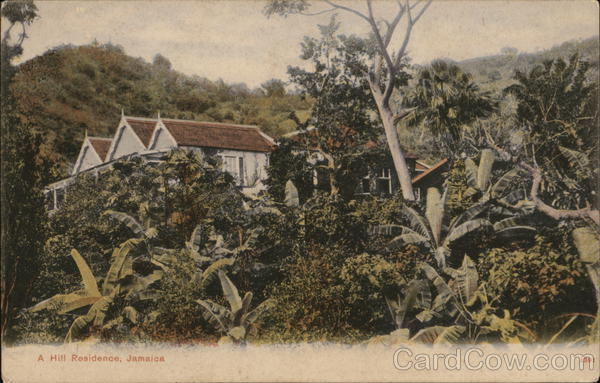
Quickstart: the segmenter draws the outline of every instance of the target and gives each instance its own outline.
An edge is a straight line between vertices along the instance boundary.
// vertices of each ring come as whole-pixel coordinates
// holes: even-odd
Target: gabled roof
[[[157,119],[139,118],[126,116],[125,119],[127,123],[134,131],[147,149],[150,142],[151,137],[157,122]]]
[[[104,161],[104,160],[109,149],[112,141],[112,139],[110,138],[92,137],[88,137],[90,143],[102,161]]]
[[[425,171],[431,168],[431,166],[421,161],[417,161],[419,160],[415,161],[415,169],[418,171]]]
[[[184,146],[207,147],[238,150],[262,152],[269,152],[273,150],[274,144],[272,140],[260,131],[258,127],[254,126],[228,124],[209,122],[201,122],[169,119],[161,118],[162,122],[179,146]]]
[[[440,172],[444,170],[444,166],[449,162],[448,158],[445,158],[440,161],[432,166],[427,170],[412,179],[412,183],[414,184],[418,183],[422,181],[430,176],[433,176]]]

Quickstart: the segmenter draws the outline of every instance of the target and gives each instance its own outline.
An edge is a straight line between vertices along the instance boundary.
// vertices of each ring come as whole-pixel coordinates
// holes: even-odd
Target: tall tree
[[[555,219],[590,219],[600,226],[600,216],[598,210],[597,186],[599,159],[598,128],[598,83],[587,78],[586,74],[590,64],[580,59],[578,55],[573,55],[568,62],[562,59],[550,60],[526,73],[517,71],[515,77],[518,83],[506,89],[507,92],[515,95],[518,101],[517,120],[526,134],[523,150],[518,153],[511,153],[495,144],[490,137],[490,144],[506,159],[511,159],[532,176],[530,198],[541,212]]]
[[[264,11],[267,16],[277,14],[283,16],[291,14],[313,15],[331,12],[346,12],[357,17],[368,25],[376,44],[376,48],[370,62],[368,69],[363,74],[368,82],[371,93],[377,107],[378,113],[384,128],[387,141],[402,190],[403,197],[407,200],[414,200],[415,196],[413,191],[410,173],[406,162],[405,155],[400,145],[398,134],[396,129],[395,120],[406,115],[407,111],[402,105],[395,109],[391,105],[392,94],[399,84],[402,73],[402,68],[406,61],[407,48],[414,26],[431,4],[431,0],[403,1],[397,1],[397,8],[392,17],[388,19],[377,17],[371,0],[366,0],[366,11],[362,11],[327,0],[322,2],[329,7],[312,13],[308,12],[311,5],[307,0],[271,0]],[[405,30],[401,45],[394,50],[391,44],[399,25],[404,20]],[[399,111],[394,114],[393,110]]]
[[[44,207],[43,187],[48,168],[39,157],[40,138],[33,135],[30,128],[22,124],[16,114],[10,87],[15,71],[11,61],[22,53],[22,44],[26,37],[26,27],[32,23],[37,16],[37,9],[34,3],[30,1],[12,1],[2,4],[1,17],[10,24],[2,38],[1,44],[2,88],[1,105],[2,109],[1,126],[2,144],[1,153],[2,161],[1,206],[2,212],[1,227],[2,273],[1,312],[2,316],[1,331],[4,338],[18,311],[29,303],[33,279],[37,276],[40,258],[43,252],[46,214]],[[16,38],[11,37],[13,32],[20,27],[20,32]]]
[[[471,75],[462,71],[457,65],[440,60],[435,60],[427,67],[421,69],[417,76],[415,85],[407,94],[404,101],[406,106],[416,108],[409,118],[409,121],[415,124],[421,123],[437,137],[442,150],[449,156],[456,155],[460,149],[463,128],[477,119],[488,116],[496,109],[497,103],[488,92],[480,91],[479,87],[472,81]]]
[[[297,85],[304,96],[310,96],[314,101],[311,116],[303,126],[310,129],[296,137],[309,151],[316,153],[317,167],[329,180],[329,187],[331,194],[339,194],[348,199],[352,197],[362,173],[366,176],[368,155],[372,151],[366,143],[376,138],[375,124],[371,116],[375,106],[369,91],[369,85],[362,74],[367,68],[365,61],[372,53],[370,41],[353,36],[337,35],[339,24],[333,16],[328,25],[319,25],[321,35],[320,39],[305,37],[302,47],[302,58],[310,62],[315,69],[308,71],[298,67],[289,67],[288,72],[292,83]]]

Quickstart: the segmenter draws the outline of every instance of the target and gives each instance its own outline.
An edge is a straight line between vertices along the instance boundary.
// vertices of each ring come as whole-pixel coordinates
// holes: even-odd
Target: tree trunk
[[[332,196],[335,195],[339,194],[340,191],[339,188],[335,173],[333,169],[330,169],[329,174],[330,193]]]
[[[405,156],[400,146],[398,134],[395,127],[393,115],[388,105],[384,105],[383,102],[381,92],[377,92],[372,86],[372,94],[377,105],[384,128],[388,144],[392,157],[394,165],[400,184],[403,197],[405,200],[414,201],[415,197],[412,185],[411,175],[406,162]]]

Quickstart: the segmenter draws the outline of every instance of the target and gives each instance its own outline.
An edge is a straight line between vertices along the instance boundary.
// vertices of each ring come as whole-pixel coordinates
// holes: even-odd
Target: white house
[[[80,174],[85,173],[98,175],[101,171],[110,167],[117,160],[138,156],[152,162],[161,161],[165,153],[176,148],[198,152],[203,156],[217,156],[221,158],[223,169],[231,174],[242,191],[247,194],[255,194],[265,188],[263,182],[267,176],[266,169],[269,163],[269,155],[275,146],[275,141],[255,126],[161,118],[160,114],[156,119],[127,116],[122,115],[113,138],[85,137],[79,154],[69,178],[53,183],[45,189],[49,210],[57,209],[68,195],[68,185]]]

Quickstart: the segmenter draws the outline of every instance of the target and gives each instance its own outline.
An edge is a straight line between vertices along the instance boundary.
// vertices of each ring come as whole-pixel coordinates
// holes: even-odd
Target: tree
[[[271,79],[261,84],[261,89],[264,93],[266,97],[282,97],[286,95],[285,84],[282,80],[276,79]]]
[[[159,53],[154,56],[152,64],[158,68],[162,70],[168,71],[171,69],[172,65],[169,59]]]
[[[439,138],[439,143],[448,156],[457,155],[461,145],[463,127],[479,118],[487,117],[496,109],[497,103],[488,92],[482,92],[472,80],[471,75],[462,71],[457,65],[440,60],[436,60],[428,67],[421,69],[417,77],[415,87],[410,90],[405,99],[405,105],[416,109],[410,116],[410,121],[414,124],[423,123],[433,134]]]
[[[32,1],[2,3],[2,17],[10,23],[1,40],[2,102],[1,134],[2,138],[1,205],[2,212],[1,229],[2,246],[1,311],[2,315],[1,332],[4,339],[19,310],[27,305],[31,295],[32,281],[38,275],[40,259],[43,252],[46,214],[44,206],[43,188],[49,170],[47,164],[39,155],[40,137],[33,134],[30,127],[22,123],[17,116],[13,96],[10,89],[15,70],[11,61],[22,53],[22,44],[26,36],[26,28],[37,16],[37,9]],[[22,30],[18,37],[13,40],[11,34],[15,26],[21,26]]]
[[[308,96],[315,100],[310,117],[306,123],[301,125],[305,130],[295,137],[307,152],[313,152],[317,169],[327,176],[331,194],[340,194],[347,199],[353,196],[359,179],[368,171],[366,166],[368,154],[371,150],[367,144],[375,139],[375,123],[370,115],[375,106],[369,91],[369,85],[361,74],[366,70],[365,59],[370,53],[370,42],[354,36],[336,35],[339,24],[333,16],[328,25],[320,25],[321,39],[304,37],[302,59],[312,62],[315,71],[307,71],[298,67],[289,67],[288,72],[292,82],[298,85],[303,95]]]
[[[589,219],[600,225],[600,219],[596,194],[596,185],[598,162],[598,134],[597,83],[587,80],[586,75],[590,65],[576,54],[571,57],[568,63],[562,59],[549,60],[534,68],[528,73],[517,71],[514,76],[518,83],[504,90],[514,95],[518,101],[517,120],[526,132],[526,141],[520,155],[514,155],[496,145],[493,139],[489,138],[490,145],[497,150],[501,157],[515,162],[532,176],[530,194],[531,200],[541,212],[554,219]]]
[[[368,82],[371,94],[377,107],[378,113],[384,128],[387,141],[402,190],[403,197],[407,200],[414,200],[415,196],[412,187],[411,177],[402,148],[401,148],[395,124],[395,120],[406,115],[407,110],[400,105],[398,113],[394,114],[390,100],[395,89],[401,84],[402,74],[402,69],[406,62],[406,54],[412,31],[415,25],[431,4],[431,0],[411,2],[407,0],[404,4],[398,1],[398,8],[393,17],[387,20],[379,18],[375,14],[371,0],[366,0],[367,12],[362,12],[358,10],[326,0],[328,8],[311,14],[319,14],[338,11],[347,12],[358,17],[369,26],[374,39],[376,47],[369,58],[370,66],[362,73]],[[292,14],[312,15],[306,11],[310,8],[310,3],[305,0],[271,0],[264,11],[267,16],[276,14],[284,16]],[[406,28],[401,45],[394,52],[391,43],[401,19],[406,20]]]
[[[285,190],[286,184],[290,179],[298,189],[300,201],[304,202],[312,195],[314,187],[313,182],[313,172],[314,168],[308,161],[308,154],[304,151],[298,149],[299,143],[285,138],[280,140],[277,148],[271,153],[267,170],[268,177],[265,182],[268,191],[272,198],[277,201],[283,201],[285,196]]]

